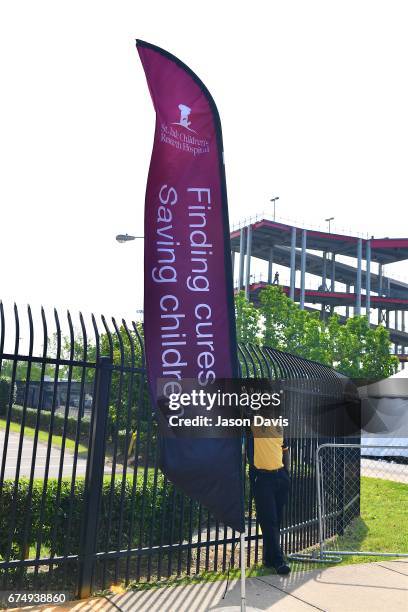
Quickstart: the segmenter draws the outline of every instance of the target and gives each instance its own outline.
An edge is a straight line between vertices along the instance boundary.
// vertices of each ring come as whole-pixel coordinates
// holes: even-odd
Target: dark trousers
[[[283,509],[287,501],[289,492],[290,480],[286,470],[283,468],[279,470],[270,472],[260,472],[253,468],[250,472],[251,481],[256,507],[257,517],[261,527],[263,536],[263,562],[268,565],[280,565],[284,562],[283,553],[280,544],[280,531]]]

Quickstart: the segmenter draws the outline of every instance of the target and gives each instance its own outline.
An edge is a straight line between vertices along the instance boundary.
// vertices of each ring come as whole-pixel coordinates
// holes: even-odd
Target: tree
[[[42,364],[32,362],[29,365],[28,362],[18,361],[15,368],[15,381],[26,381],[28,377],[32,381],[40,381],[42,377]],[[1,371],[2,376],[7,379],[11,379],[13,375],[14,364],[14,360],[4,360],[2,364]],[[44,375],[53,376],[54,366],[52,366],[47,364],[44,369]]]
[[[269,346],[324,363],[330,363],[328,339],[324,323],[320,320],[318,312],[314,313],[303,310],[292,300],[288,298],[281,288],[276,286],[268,286],[260,292],[259,300],[263,326],[262,340],[265,345]]]
[[[108,433],[112,437],[115,427],[118,431],[127,429],[128,419],[132,430],[136,429],[137,411],[142,410],[147,411],[149,402],[146,384],[142,384],[143,376],[139,370],[142,366],[143,359],[141,343],[135,331],[126,327],[122,324],[117,330],[109,333],[101,333],[99,337],[99,355],[104,356],[112,356],[114,366],[124,365],[127,370],[119,368],[114,369],[111,376]],[[96,362],[97,348],[94,340],[88,337],[86,345],[80,333],[75,335],[72,344],[70,338],[65,335],[62,339],[62,347],[61,352],[62,358],[68,360],[72,356],[74,361]],[[60,366],[60,378],[68,378],[72,369],[71,376],[72,380],[93,383],[95,376],[95,369],[78,366]],[[137,323],[136,328],[141,338],[143,338],[143,329],[141,323]]]
[[[340,323],[340,318],[336,313],[329,318],[327,323],[321,320],[318,312],[303,310],[277,286],[268,286],[259,293],[259,309],[246,300],[243,291],[236,295],[237,334],[239,342],[256,342],[331,366],[350,377],[370,378],[375,380],[389,376],[397,370],[399,360],[390,353],[391,344],[388,330],[381,326],[372,329],[366,316],[358,316],[348,319],[344,325]]]
[[[399,361],[397,357],[390,354],[390,341],[388,329],[380,325],[374,329],[370,329],[367,334],[367,344],[368,350],[362,355],[362,377],[369,377],[377,379],[389,377],[397,371]]]
[[[259,326],[260,318],[260,313],[251,302],[246,301],[244,292],[242,290],[235,295],[235,300],[236,329],[238,342],[251,343],[259,343],[260,339],[260,330]]]
[[[398,365],[398,358],[390,354],[391,343],[388,330],[381,326],[371,328],[367,316],[358,316],[348,319],[344,325],[340,324],[338,315],[333,315],[329,321],[329,330],[332,355],[331,359],[332,365],[348,376],[356,378],[366,378],[376,380],[387,377],[396,372]]]

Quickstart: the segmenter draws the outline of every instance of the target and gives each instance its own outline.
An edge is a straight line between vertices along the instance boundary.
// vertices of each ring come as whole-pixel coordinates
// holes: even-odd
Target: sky
[[[300,226],[325,226],[324,219],[334,215],[333,231],[343,230],[377,236],[407,237],[408,168],[408,82],[406,76],[408,4],[402,1],[285,1],[178,3],[159,1],[25,1],[0,3],[0,296],[8,309],[12,303],[58,309],[136,318],[143,303],[142,240],[118,245],[116,233],[142,234],[145,186],[154,133],[154,112],[134,43],[136,36],[167,49],[188,64],[206,84],[215,99],[222,119],[231,224],[265,210],[272,214],[271,197],[279,196],[276,218],[294,220]],[[386,273],[408,279],[408,263],[387,266]]]

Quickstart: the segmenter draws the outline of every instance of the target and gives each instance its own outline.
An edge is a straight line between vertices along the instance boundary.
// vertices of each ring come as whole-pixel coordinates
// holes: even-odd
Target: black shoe
[[[289,566],[282,560],[281,562],[273,563],[275,562],[270,562],[265,560],[263,563],[264,567],[270,568],[275,570],[277,574],[284,575],[285,575],[289,574],[291,570]]]
[[[289,566],[284,563],[278,565],[274,565],[274,567],[276,571],[277,574],[282,575],[287,575],[289,574],[291,570]]]

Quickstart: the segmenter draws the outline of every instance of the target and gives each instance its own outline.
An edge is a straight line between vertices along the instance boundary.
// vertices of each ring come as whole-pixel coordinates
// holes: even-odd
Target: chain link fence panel
[[[408,557],[408,521],[399,523],[400,511],[408,507],[408,461],[407,457],[408,445],[398,446],[380,444],[327,443],[319,446],[316,455],[316,484],[319,525],[319,546],[311,550],[290,555],[293,560],[323,562],[340,562],[344,556],[365,556]],[[367,542],[375,546],[370,550],[365,548]],[[384,542],[393,543],[385,546],[391,548],[384,551]]]

